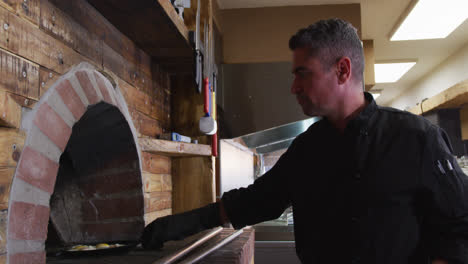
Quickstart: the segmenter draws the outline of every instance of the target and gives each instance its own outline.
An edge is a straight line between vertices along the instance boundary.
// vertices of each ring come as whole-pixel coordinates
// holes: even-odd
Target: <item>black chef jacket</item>
[[[365,98],[369,103],[357,117],[349,122],[342,134],[325,118],[311,125],[307,131],[298,136],[272,169],[247,187],[226,192],[222,198],[227,215],[234,227],[239,228],[279,217],[286,208],[292,204],[297,255],[303,263],[331,264],[348,263],[383,264],[428,263],[435,258],[442,258],[454,263],[468,263],[468,177],[463,174],[451,152],[451,147],[444,131],[421,117],[405,112],[376,105],[370,94],[366,93]]]

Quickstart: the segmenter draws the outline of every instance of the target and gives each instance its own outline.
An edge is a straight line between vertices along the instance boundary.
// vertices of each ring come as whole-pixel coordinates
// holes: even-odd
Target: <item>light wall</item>
[[[405,90],[405,92],[390,103],[389,106],[401,109],[406,109],[414,106],[425,98],[429,98],[439,93],[464,80],[468,79],[468,44],[467,44],[444,61],[432,71],[420,80],[415,83],[412,88]]]
[[[250,63],[273,62],[285,62],[291,60],[291,54],[288,47],[289,38],[299,30],[321,19],[336,17],[344,19],[352,23],[359,31],[359,35],[361,35],[361,21],[360,4],[347,4],[343,5],[328,5],[306,6],[277,7],[234,9],[221,10],[220,16],[221,20],[224,40],[223,49],[224,63]]]

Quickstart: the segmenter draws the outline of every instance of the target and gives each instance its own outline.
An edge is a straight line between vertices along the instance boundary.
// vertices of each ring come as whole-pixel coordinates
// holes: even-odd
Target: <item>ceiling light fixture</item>
[[[417,63],[415,62],[394,62],[390,63],[378,63],[374,64],[375,76],[375,83],[392,83],[397,81]]]
[[[394,41],[445,38],[468,18],[468,0],[447,0],[443,1],[439,0],[413,0],[398,21],[399,21],[390,34],[390,40]]]

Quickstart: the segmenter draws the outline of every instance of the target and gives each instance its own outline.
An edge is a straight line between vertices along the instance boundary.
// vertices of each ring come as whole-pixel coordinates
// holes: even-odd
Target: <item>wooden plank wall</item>
[[[75,65],[83,61],[87,61],[112,78],[118,84],[127,103],[139,137],[154,137],[171,129],[170,102],[171,95],[169,75],[144,52],[134,45],[132,41],[122,34],[91,6],[85,1],[41,0],[0,0],[0,146],[2,150],[0,154],[0,259],[4,258],[6,241],[5,230],[9,191],[18,158],[26,135],[21,130],[21,113],[25,107],[31,108],[57,79]],[[145,153],[142,156],[145,199],[145,220],[150,221],[156,217],[171,213],[172,186],[171,171],[171,158]]]

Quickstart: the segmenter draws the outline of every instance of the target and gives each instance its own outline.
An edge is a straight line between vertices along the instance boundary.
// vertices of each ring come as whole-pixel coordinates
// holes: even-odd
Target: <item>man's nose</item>
[[[291,85],[291,90],[290,90],[292,94],[296,94],[300,93],[300,86],[299,86],[297,81],[295,78],[293,82]]]

